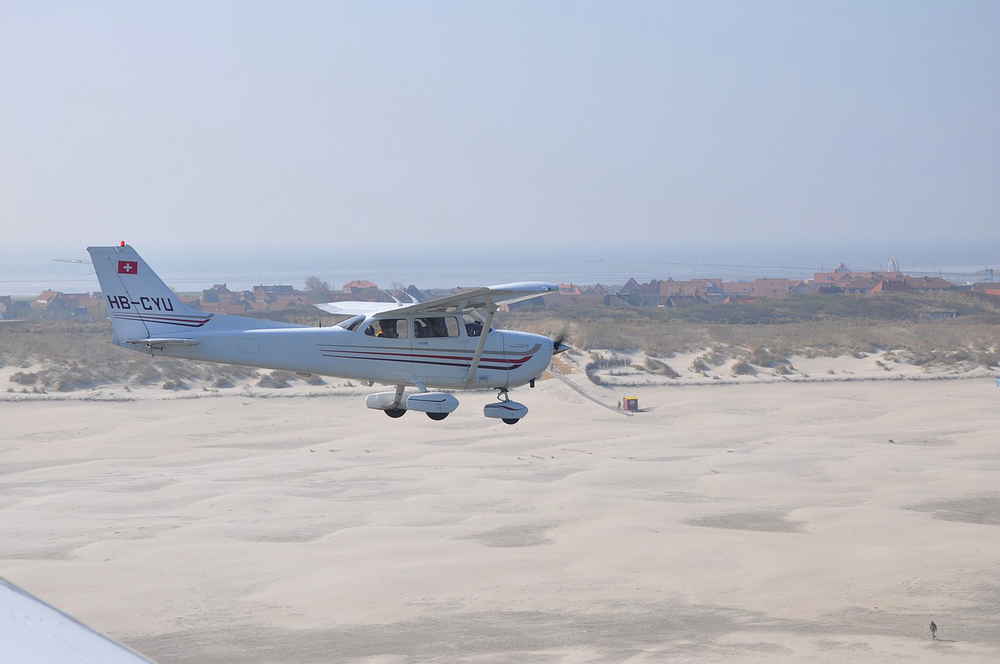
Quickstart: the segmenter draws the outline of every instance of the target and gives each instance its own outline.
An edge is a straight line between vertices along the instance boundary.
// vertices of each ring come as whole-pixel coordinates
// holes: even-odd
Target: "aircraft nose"
[[[564,335],[561,334],[555,338],[550,340],[552,345],[553,353],[552,351],[553,356],[568,350],[572,347],[565,343],[564,342]]]

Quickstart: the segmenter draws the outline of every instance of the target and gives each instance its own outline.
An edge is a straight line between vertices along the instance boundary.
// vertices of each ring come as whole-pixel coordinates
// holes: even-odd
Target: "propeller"
[[[564,343],[568,335],[565,328],[552,340],[553,346],[553,355],[569,350],[571,346],[565,343]]]

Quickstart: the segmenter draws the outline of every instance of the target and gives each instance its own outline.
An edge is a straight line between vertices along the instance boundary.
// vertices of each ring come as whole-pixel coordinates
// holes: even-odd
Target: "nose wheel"
[[[403,416],[407,412],[406,409],[396,408],[384,409],[385,414],[391,418],[399,418]]]
[[[528,410],[526,406],[515,401],[510,400],[507,388],[497,388],[497,402],[485,406],[484,411],[484,416],[499,419],[506,424],[511,425],[515,424],[527,414]]]

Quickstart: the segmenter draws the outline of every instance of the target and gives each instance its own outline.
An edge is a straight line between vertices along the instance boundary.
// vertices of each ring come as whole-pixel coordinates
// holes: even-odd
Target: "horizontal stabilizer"
[[[158,346],[195,346],[199,343],[196,339],[174,338],[147,338],[141,339],[124,340],[124,344],[135,345]]]

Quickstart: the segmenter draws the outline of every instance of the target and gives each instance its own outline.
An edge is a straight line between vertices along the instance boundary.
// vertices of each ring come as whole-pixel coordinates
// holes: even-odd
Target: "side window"
[[[466,335],[470,337],[478,337],[482,335],[483,326],[483,322],[468,315],[464,315],[463,320],[466,331]]]
[[[423,317],[414,320],[414,338],[429,338],[452,337],[459,336],[459,329],[457,320],[453,317]]]
[[[407,338],[408,334],[407,319],[380,319],[372,322],[365,330],[365,335],[385,338]]]

